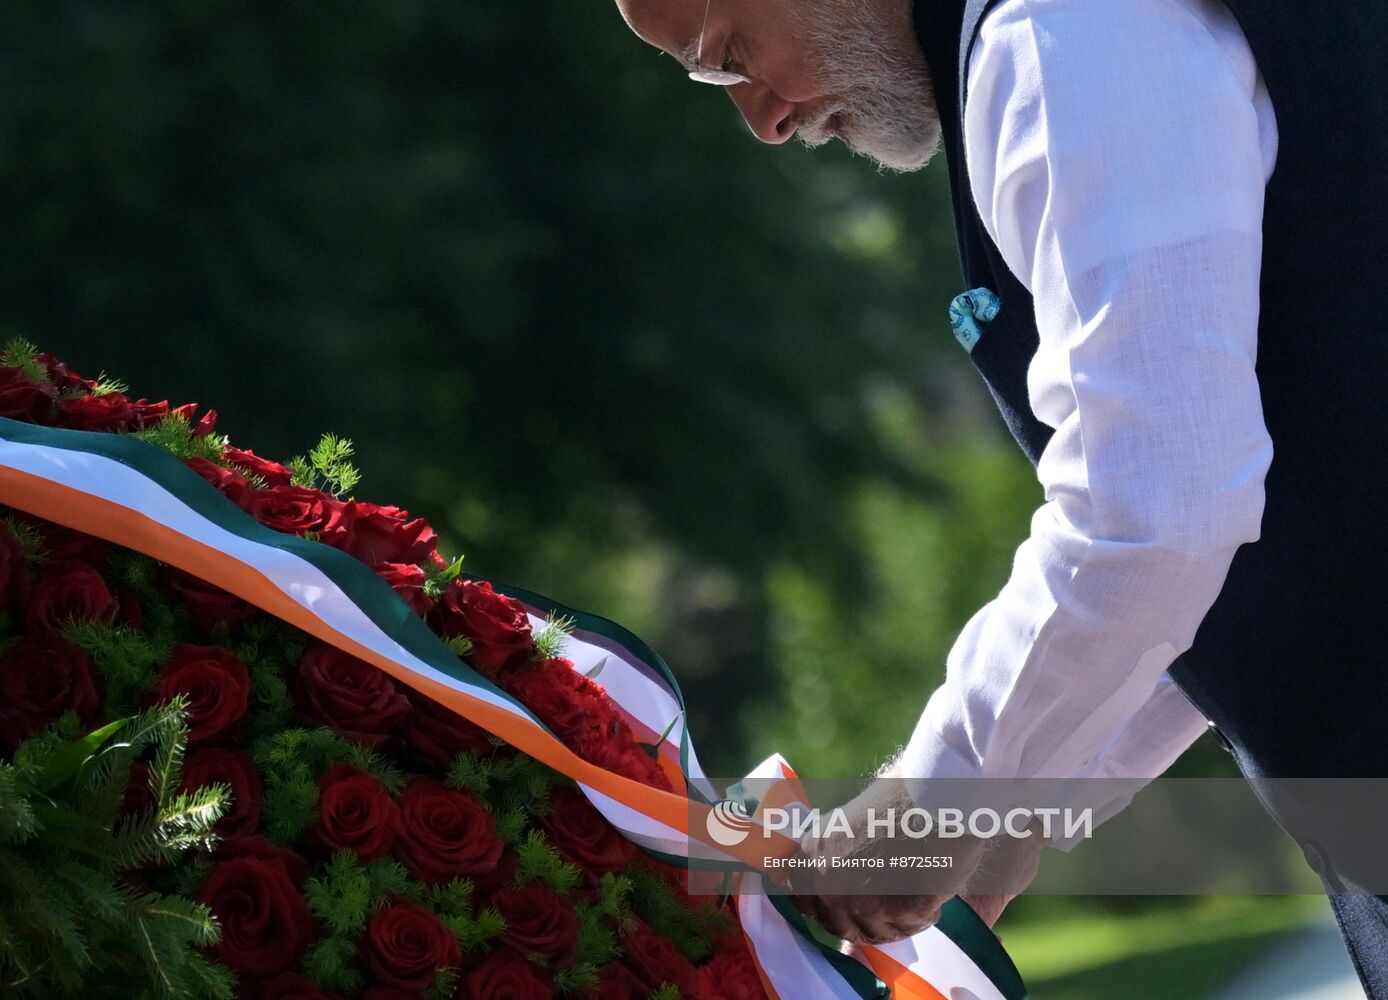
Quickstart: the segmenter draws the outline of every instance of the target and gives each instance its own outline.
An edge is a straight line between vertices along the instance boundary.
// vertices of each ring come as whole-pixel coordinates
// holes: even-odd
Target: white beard
[[[851,150],[874,160],[884,169],[906,172],[920,169],[932,158],[940,143],[940,126],[933,90],[923,58],[914,45],[904,52],[890,46],[896,35],[885,13],[874,4],[840,0],[801,0],[800,26],[812,57],[822,73],[825,91],[841,96],[798,124],[797,135],[808,148],[820,147],[833,138],[841,138]]]

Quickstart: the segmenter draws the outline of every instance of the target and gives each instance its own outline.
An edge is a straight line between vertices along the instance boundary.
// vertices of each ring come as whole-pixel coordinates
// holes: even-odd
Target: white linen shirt
[[[1272,106],[1246,41],[1227,8],[1215,0],[1005,0],[986,17],[972,51],[964,131],[968,171],[980,216],[1009,268],[1034,297],[1040,345],[1028,371],[1028,395],[1036,417],[1056,429],[1037,466],[1045,497],[1000,594],[970,620],[948,656],[946,681],[932,696],[895,772],[908,778],[959,777],[1057,778],[1096,777],[1146,781],[1162,773],[1204,729],[1207,722],[1172,684],[1166,669],[1187,648],[1222,586],[1237,545],[1258,538],[1272,445],[1264,425],[1255,371],[1264,188],[1275,163],[1277,138]]]

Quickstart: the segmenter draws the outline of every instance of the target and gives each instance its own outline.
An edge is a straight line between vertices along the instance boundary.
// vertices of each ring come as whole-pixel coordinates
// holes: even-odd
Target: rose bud
[[[556,790],[551,796],[549,812],[541,819],[541,826],[557,850],[569,861],[585,872],[595,885],[603,874],[619,871],[636,858],[637,847],[622,835],[598,812],[581,792],[568,788]]]
[[[265,526],[279,532],[298,535],[320,529],[326,521],[332,501],[320,492],[293,486],[285,485],[258,490],[251,489],[240,501],[243,508]]]
[[[490,583],[457,579],[446,588],[434,611],[433,621],[441,633],[449,637],[467,637],[473,646],[465,658],[479,670],[493,676],[505,670],[521,666],[530,660],[534,654],[531,623],[523,605],[511,598],[495,592]]]
[[[349,501],[333,508],[320,536],[320,541],[346,552],[374,568],[389,563],[418,564],[428,562],[436,549],[437,539],[434,531],[423,518],[409,520],[406,512],[396,507]]]
[[[179,695],[184,696],[187,708],[190,744],[205,742],[224,733],[244,716],[248,706],[250,683],[248,672],[244,664],[228,651],[219,647],[179,644],[161,673],[156,694],[160,701],[169,701]]]
[[[11,749],[67,712],[75,712],[83,726],[89,726],[95,719],[100,706],[100,697],[87,656],[81,649],[52,633],[22,637],[8,646],[0,656],[0,740]]]
[[[108,588],[100,573],[85,563],[68,561],[50,565],[34,584],[26,611],[26,620],[30,630],[59,629],[70,620],[94,620],[106,623],[114,622],[119,611],[119,604]]]
[[[540,955],[550,963],[561,967],[572,963],[577,945],[578,921],[573,905],[563,896],[539,882],[532,882],[520,887],[505,887],[494,890],[487,901],[507,922],[500,939],[524,955]]]
[[[307,650],[299,664],[298,718],[306,724],[330,728],[349,740],[371,747],[378,746],[399,731],[409,713],[409,702],[391,677],[379,669],[334,647],[318,644]]]
[[[331,851],[346,850],[354,852],[361,861],[370,861],[388,854],[394,842],[399,821],[399,810],[388,791],[374,776],[344,763],[330,768],[320,776],[319,821],[313,835],[319,844]]]
[[[493,817],[479,798],[471,793],[451,789],[423,778],[416,778],[399,797],[400,824],[393,853],[420,882],[439,883],[462,877],[475,877],[495,869],[503,853],[504,843],[496,833]]]
[[[371,974],[381,985],[402,989],[423,991],[433,985],[438,968],[458,967],[461,961],[460,949],[455,935],[427,911],[413,903],[399,901],[373,915],[367,923],[364,950],[366,963]]]
[[[98,395],[64,396],[57,399],[56,406],[59,426],[77,430],[119,432],[130,428],[135,423],[136,413],[127,397],[117,391]]]
[[[520,955],[508,948],[503,947],[497,949],[464,977],[455,996],[456,1000],[549,1000],[554,995],[552,985],[535,966]]]
[[[638,919],[622,940],[624,955],[623,964],[652,992],[668,981],[678,987],[682,996],[694,994],[697,984],[697,973],[691,962],[678,951],[672,941],[656,934],[643,922]]]
[[[310,910],[279,860],[245,855],[218,863],[198,894],[198,901],[208,906],[221,924],[220,942],[208,949],[210,955],[244,977],[265,977],[297,966],[311,942],[313,923]]]
[[[19,367],[0,367],[0,417],[40,424],[48,424],[52,417],[54,404],[52,386],[38,386]]]

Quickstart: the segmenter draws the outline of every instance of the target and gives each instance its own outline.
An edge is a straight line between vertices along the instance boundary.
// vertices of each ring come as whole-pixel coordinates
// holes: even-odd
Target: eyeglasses
[[[705,12],[698,39],[693,66],[688,75],[694,81],[715,86],[726,87],[751,82],[748,76],[721,68],[707,67],[703,64],[702,57],[704,38],[712,0],[707,0]]]

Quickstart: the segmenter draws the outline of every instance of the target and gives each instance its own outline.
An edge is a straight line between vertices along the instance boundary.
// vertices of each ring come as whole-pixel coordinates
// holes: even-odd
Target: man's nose
[[[792,137],[796,129],[794,119],[795,105],[779,96],[769,87],[759,81],[728,88],[728,94],[742,114],[749,128],[762,142],[780,145]]]

